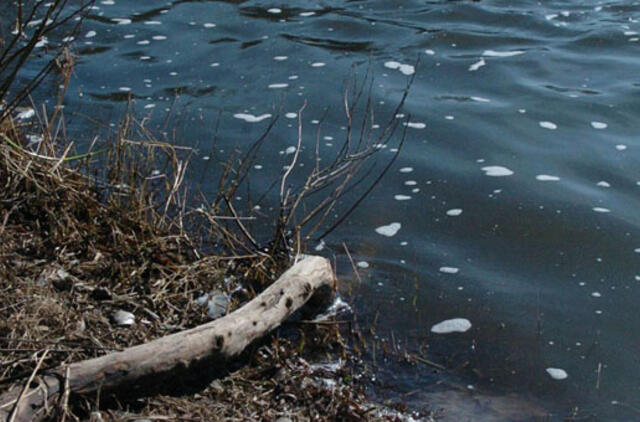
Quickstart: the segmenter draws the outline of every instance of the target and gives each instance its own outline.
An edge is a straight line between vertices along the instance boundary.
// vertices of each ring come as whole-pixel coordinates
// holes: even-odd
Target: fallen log
[[[311,256],[303,259],[289,269],[276,281],[258,296],[237,310],[224,317],[191,329],[163,337],[150,342],[92,359],[61,366],[29,380],[24,386],[15,388],[0,396],[0,421],[16,422],[41,420],[70,394],[85,394],[103,390],[110,390],[182,368],[186,368],[203,361],[225,361],[240,354],[247,346],[279,326],[284,320],[301,307],[313,296],[326,296],[333,286],[334,277],[329,261],[323,257]]]

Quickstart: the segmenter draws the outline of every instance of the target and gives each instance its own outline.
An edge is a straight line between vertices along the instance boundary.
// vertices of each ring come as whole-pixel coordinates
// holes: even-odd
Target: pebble
[[[230,303],[229,298],[226,294],[220,293],[213,296],[207,303],[207,315],[212,319],[216,319],[226,315],[229,304]]]
[[[122,310],[118,310],[112,315],[112,319],[115,324],[119,326],[132,326],[135,322],[135,317],[132,313]]]

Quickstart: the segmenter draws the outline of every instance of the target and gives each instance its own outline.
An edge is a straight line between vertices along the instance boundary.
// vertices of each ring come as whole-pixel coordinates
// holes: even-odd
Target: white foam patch
[[[216,27],[216,24],[215,23],[211,23],[209,22],[202,25],[206,28],[212,28]]]
[[[287,83],[276,83],[268,85],[268,88],[273,89],[280,89],[285,88],[289,86]]]
[[[539,123],[540,127],[551,130],[553,130],[557,129],[557,124],[554,123],[549,121],[540,121]]]
[[[435,51],[431,49],[426,49],[425,52],[428,55],[435,55]]]
[[[295,153],[297,148],[294,146],[288,146],[290,147],[286,148],[285,153],[288,155]]]
[[[404,201],[409,200],[413,197],[407,195],[399,194],[398,194],[394,196],[394,199],[398,201]]]
[[[388,61],[384,63],[384,66],[390,69],[397,70],[406,75],[411,75],[415,73],[415,69],[413,65],[405,64],[395,61]]]
[[[418,129],[422,129],[426,128],[426,124],[422,122],[408,122],[404,125],[410,128]]]
[[[233,117],[251,123],[255,123],[269,118],[273,116],[270,114],[264,114],[257,116],[251,114],[243,113],[237,113],[233,115]]]
[[[17,114],[16,118],[20,120],[27,120],[35,116],[35,110],[31,108],[29,108],[27,109],[22,111]]]
[[[401,223],[397,222],[393,222],[388,225],[384,225],[376,228],[375,231],[379,234],[388,237],[392,237],[396,235],[397,233],[401,228]]]
[[[594,207],[593,210],[594,211],[598,213],[609,213],[610,211],[610,209],[602,207]]]
[[[486,65],[486,63],[484,59],[482,57],[480,60],[476,62],[469,66],[469,71],[476,71],[482,67]]]
[[[459,268],[455,267],[444,266],[439,268],[439,271],[443,273],[450,274],[456,274],[459,272]]]
[[[278,14],[282,13],[282,10],[278,8],[271,8],[266,11],[269,13],[274,14]]]
[[[455,217],[458,216],[462,214],[463,210],[458,208],[454,208],[447,211],[446,210],[446,215]]]
[[[483,97],[473,96],[472,95],[471,100],[478,102],[482,102],[487,103],[491,100]]]
[[[614,147],[619,151],[623,151],[627,149],[627,146],[623,144],[619,144]]]
[[[487,167],[482,167],[482,169],[485,173],[486,176],[495,177],[501,177],[510,176],[514,174],[515,173],[511,170],[505,167],[501,166],[485,166]]]
[[[316,12],[310,11],[308,12],[303,12],[299,13],[299,16],[306,17],[312,16],[316,14]]]
[[[297,113],[291,112],[289,112],[285,114],[285,117],[289,119],[295,119],[297,117]]]
[[[489,50],[485,50],[482,55],[485,57],[511,57],[523,54],[526,52],[524,51],[519,50],[513,51],[501,51]]]
[[[399,170],[400,173],[409,173],[413,172],[413,168],[411,167],[404,167]]]
[[[112,21],[118,24],[119,25],[127,25],[132,23],[132,20],[127,18],[112,18]]]
[[[563,380],[569,377],[566,371],[560,368],[556,368],[550,367],[546,368],[546,372],[550,375],[549,376],[555,380]]]
[[[311,66],[316,68],[321,67],[323,67],[327,64],[323,62],[315,62],[311,64]]]
[[[598,130],[606,129],[608,126],[608,124],[603,122],[596,121],[592,121],[591,124],[591,126],[595,129],[600,129]]]
[[[399,68],[399,71],[405,75],[409,76],[415,73],[415,69],[413,65],[406,64],[402,64]]]
[[[92,30],[90,31],[88,31],[85,35],[86,38],[92,38],[96,36],[97,34],[97,32]]]
[[[357,267],[365,269],[370,267],[368,266],[370,266],[368,262],[364,261],[360,261],[356,263]]]
[[[602,187],[609,188],[610,186],[610,184],[608,182],[604,181],[599,181],[597,184],[597,186]]]
[[[545,182],[558,181],[561,179],[557,176],[549,175],[545,174],[541,174],[536,176],[536,180]]]
[[[288,59],[288,57],[286,56],[276,56],[272,58],[276,61],[284,61]]]
[[[430,331],[437,334],[446,334],[451,333],[458,332],[462,333],[468,331],[472,326],[471,322],[467,319],[463,318],[455,318],[453,319],[445,320],[432,326]]]

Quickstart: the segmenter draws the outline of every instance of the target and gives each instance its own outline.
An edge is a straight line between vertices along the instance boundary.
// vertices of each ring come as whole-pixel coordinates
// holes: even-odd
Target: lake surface
[[[373,392],[382,399],[403,400],[414,406],[444,405],[436,399],[451,390],[482,402],[516,397],[523,416],[498,416],[470,406],[465,416],[471,420],[526,420],[525,402],[551,413],[554,421],[570,416],[617,421],[640,420],[640,3],[631,1],[328,1],[114,1],[98,1],[75,43],[80,55],[66,104],[72,131],[84,134],[81,113],[107,121],[122,115],[128,96],[134,98],[137,114],[160,127],[169,109],[178,131],[166,137],[197,148],[191,182],[210,194],[218,185],[205,170],[232,148],[247,146],[269,125],[268,114],[281,116],[258,160],[252,183],[253,194],[259,197],[292,159],[291,148],[297,141],[297,111],[307,102],[302,118],[305,150],[313,152],[320,119],[321,154],[332,154],[345,138],[343,96],[351,80],[372,73],[371,99],[380,123],[391,117],[410,77],[415,77],[400,118],[410,118],[403,149],[388,174],[345,224],[325,238],[322,254],[338,256],[339,270],[346,280],[354,277],[342,244],[346,243],[359,269],[355,307],[362,324],[378,319],[378,336],[398,342],[448,370],[381,362]],[[464,318],[472,324],[466,332],[445,334],[431,332],[432,325],[454,318]],[[391,159],[393,146],[379,152],[381,161]],[[278,192],[272,191],[265,201],[275,203]]]

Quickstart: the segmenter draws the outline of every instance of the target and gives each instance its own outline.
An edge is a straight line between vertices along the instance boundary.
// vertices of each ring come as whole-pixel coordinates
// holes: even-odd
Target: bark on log
[[[37,378],[39,385],[13,389],[0,396],[0,421],[40,421],[61,399],[65,391],[77,394],[84,394],[132,383],[138,380],[195,364],[206,359],[219,359],[223,361],[238,355],[249,345],[280,325],[285,319],[302,306],[317,292],[325,295],[332,287],[334,277],[329,261],[323,257],[312,256],[304,259],[293,266],[268,288],[241,308],[226,316],[195,328],[163,337],[150,342],[100,357],[63,366]]]

